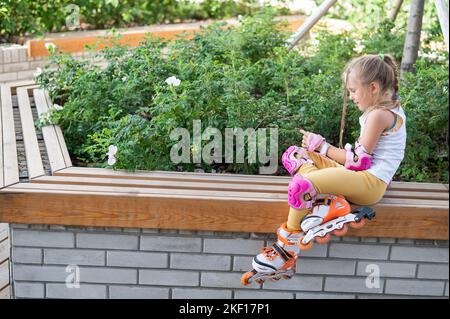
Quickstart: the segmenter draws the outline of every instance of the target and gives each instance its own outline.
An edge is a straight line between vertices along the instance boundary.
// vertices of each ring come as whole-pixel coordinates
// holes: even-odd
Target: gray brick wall
[[[240,278],[243,272],[250,270],[252,258],[263,245],[270,245],[274,239],[274,234],[206,232],[148,229],[133,229],[94,227],[68,227],[52,225],[35,225],[13,224],[11,228],[13,297],[18,298],[160,298],[187,299],[206,298],[235,299],[249,298],[274,299],[331,299],[404,298],[448,298],[449,290],[448,241],[442,241],[383,238],[333,237],[332,241],[324,245],[315,244],[312,250],[303,252],[297,264],[295,276],[290,280],[283,280],[245,287],[240,284]],[[73,286],[73,278],[79,278],[79,288]]]

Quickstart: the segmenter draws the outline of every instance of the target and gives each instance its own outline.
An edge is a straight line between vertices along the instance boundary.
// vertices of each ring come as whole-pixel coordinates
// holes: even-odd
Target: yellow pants
[[[306,163],[296,172],[311,181],[315,188],[318,194],[331,194],[344,196],[348,201],[357,205],[372,205],[379,201],[383,196],[387,187],[386,183],[366,171],[353,171],[345,168],[344,166],[333,160],[320,155],[314,152],[307,152],[314,164]],[[288,215],[287,228],[290,230],[300,230],[300,223],[302,218],[311,211],[307,209],[298,210],[291,207]]]

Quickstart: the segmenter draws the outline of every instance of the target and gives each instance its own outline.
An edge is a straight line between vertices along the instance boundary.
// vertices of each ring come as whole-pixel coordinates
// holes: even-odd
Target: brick
[[[384,244],[392,244],[396,242],[396,238],[378,238],[379,242],[379,243]]]
[[[252,267],[252,262],[253,256],[234,256],[233,259],[233,271],[245,272],[250,270]]]
[[[183,254],[175,253],[171,255],[170,268],[185,269],[213,270],[230,270],[231,258],[230,256],[211,255],[201,254]]]
[[[80,288],[68,288],[65,284],[61,284],[47,283],[46,286],[46,297],[49,298],[77,299],[105,299],[107,295],[106,293],[107,289],[106,285],[98,285],[80,284]]]
[[[17,47],[12,47],[7,49],[8,50],[11,52],[11,63],[19,62],[19,48]]]
[[[384,280],[380,279],[379,284],[380,282],[380,288],[368,288],[366,284],[366,278],[354,278],[332,277],[327,277],[325,280],[325,286],[324,290],[332,292],[353,293],[359,293],[380,294],[383,292]]]
[[[26,70],[24,71],[18,71],[17,74],[17,79],[33,79],[34,77],[35,70]]]
[[[296,269],[296,273],[301,274],[308,274],[331,275],[355,275],[356,261],[327,260],[312,259],[304,258],[300,258],[297,262]]]
[[[312,248],[312,249],[305,251],[300,252],[300,258],[305,257],[326,257],[327,255],[328,248],[329,244],[319,244],[315,243]]]
[[[412,239],[407,239],[399,238],[397,241],[398,244],[409,245],[414,245],[414,240]]]
[[[27,61],[27,48],[25,47],[21,47],[18,51],[19,62],[22,62]]]
[[[30,225],[28,224],[10,224],[11,229],[28,229]]]
[[[95,267],[80,267],[80,273],[79,271],[80,279],[80,283],[106,283],[129,284],[137,284],[137,269],[119,269],[115,268]]]
[[[144,252],[112,251],[108,251],[107,254],[107,265],[110,266],[128,267],[149,268],[167,268],[168,264],[168,254],[164,253],[150,253]]]
[[[27,62],[20,62],[16,63],[12,63],[4,65],[4,71],[2,72],[15,72],[20,71],[29,70],[29,63]]]
[[[361,242],[366,243],[376,243],[378,242],[378,238],[374,237],[362,237],[361,240]]]
[[[112,299],[169,299],[169,288],[151,287],[127,286],[109,286],[109,297]]]
[[[343,242],[351,242],[355,243],[360,241],[360,238],[358,237],[341,237]]]
[[[139,270],[139,284],[157,285],[170,286],[199,286],[199,273],[190,271],[168,270]]]
[[[323,278],[318,276],[295,275],[295,276],[288,280],[281,280],[277,282],[267,281],[263,284],[263,289],[285,290],[306,291],[321,291],[322,289]]]
[[[159,229],[142,229],[142,233],[145,234],[154,234],[159,233]]]
[[[47,230],[49,229],[49,225],[41,224],[32,224],[28,227],[31,229],[36,230]]]
[[[57,264],[66,265],[73,264],[78,265],[82,265],[105,266],[105,251],[95,250],[69,249],[44,249],[44,264]]]
[[[12,252],[12,262],[15,263],[24,263],[41,264],[42,262],[42,249],[36,248],[35,248],[13,247]]]
[[[421,264],[419,265],[418,274],[417,278],[430,279],[443,279],[448,280],[449,278],[449,265],[447,264],[443,265]]]
[[[14,293],[16,298],[44,298],[44,292],[45,288],[43,283],[34,283],[20,282],[16,282],[14,286]]]
[[[415,245],[418,246],[435,246],[435,244],[436,244],[434,240],[420,239],[419,240],[415,240]]]
[[[379,267],[379,273],[380,277],[394,277],[411,278],[415,278],[416,268],[416,264],[408,263],[383,262],[382,262],[358,262],[357,271],[357,276],[366,276],[370,275],[374,271],[372,267],[366,268],[371,265],[375,265]]]
[[[76,237],[76,243],[78,248],[88,248],[111,249],[121,249],[138,250],[138,237],[134,235],[106,234],[95,234],[79,233]]]
[[[259,289],[258,285],[242,286],[240,281],[241,279],[242,273],[222,272],[201,272],[201,287],[209,287],[232,288],[256,289]]]
[[[341,294],[321,293],[317,293],[301,292],[295,294],[297,300],[298,299],[355,299],[356,297],[355,295],[351,294]]]
[[[173,288],[172,291],[172,299],[231,299],[231,290],[208,289],[200,288]]]
[[[12,236],[12,245],[15,246],[43,247],[50,247],[73,248],[74,246],[74,233],[61,232],[39,231],[26,230],[14,229]]]
[[[235,291],[234,299],[294,299],[294,294],[292,293],[286,292],[264,291],[256,291],[242,290],[239,290]]]
[[[442,296],[444,292],[444,282],[435,281],[415,280],[407,280],[391,279],[386,280],[386,294],[393,294],[425,296]]]
[[[181,237],[161,236],[141,236],[141,243],[140,250],[156,251],[179,252],[201,252],[201,238],[191,238],[187,237],[179,238]]]
[[[329,256],[332,257],[346,258],[359,259],[388,259],[389,247],[387,246],[374,245],[354,244],[334,243],[330,243]]]
[[[17,264],[13,266],[13,276],[14,280],[29,281],[37,281],[60,282],[66,282],[66,277],[70,274],[66,271],[66,267],[60,266],[45,266],[27,265],[23,265]]]
[[[393,246],[390,259],[393,260],[416,261],[433,262],[441,262],[448,263],[449,259],[449,250],[446,248],[424,247],[409,247]]]
[[[233,254],[244,254],[255,255],[263,246],[264,242],[259,240],[233,239],[216,239],[204,238],[204,252],[214,253]]]
[[[0,76],[0,82],[4,82],[17,80],[17,72],[12,72],[10,73],[1,73]]]
[[[12,63],[11,58],[12,54],[11,56],[11,50],[2,49],[3,53],[3,64],[5,64]]]

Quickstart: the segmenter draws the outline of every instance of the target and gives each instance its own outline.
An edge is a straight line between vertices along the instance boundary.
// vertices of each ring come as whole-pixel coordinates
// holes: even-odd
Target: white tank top
[[[406,116],[402,108],[400,107],[389,110],[397,115],[397,124],[394,128],[383,133],[380,137],[373,153],[372,165],[367,171],[378,178],[382,180],[387,184],[390,183],[404,157],[404,155],[406,144]],[[358,118],[361,127],[360,136],[361,137],[364,131],[367,117],[367,114],[364,114]],[[399,122],[399,121],[401,121],[401,126]]]

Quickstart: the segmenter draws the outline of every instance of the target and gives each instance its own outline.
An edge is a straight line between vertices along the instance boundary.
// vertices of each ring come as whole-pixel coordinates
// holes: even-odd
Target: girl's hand
[[[312,152],[313,151],[320,150],[320,149],[322,145],[325,140],[321,135],[305,131],[301,128],[300,131],[303,135],[302,142],[302,147],[307,149],[307,150]]]

